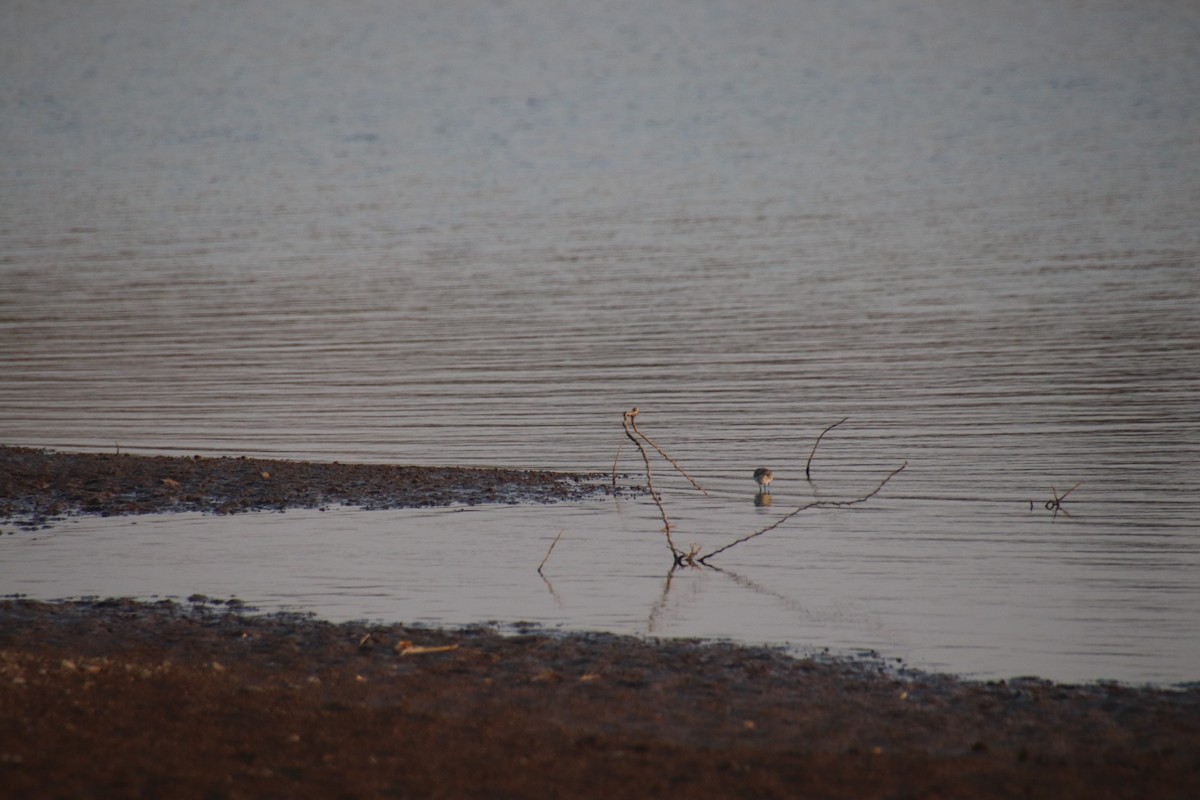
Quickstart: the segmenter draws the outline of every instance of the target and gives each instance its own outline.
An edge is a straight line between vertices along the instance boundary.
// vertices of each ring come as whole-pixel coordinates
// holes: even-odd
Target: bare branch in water
[[[1060,511],[1069,516],[1067,512],[1061,505],[1064,500],[1084,482],[1079,482],[1066,491],[1060,497],[1054,487],[1051,488],[1053,499],[1045,502],[1044,506],[1047,510],[1051,510],[1056,514]]]
[[[806,479],[811,481],[811,464],[817,448],[821,440],[829,431],[847,421],[849,417],[845,417],[824,429],[815,441],[806,464]]]
[[[677,562],[680,557],[681,553],[674,544],[671,532],[672,527],[659,494],[653,486],[651,467],[647,452],[639,440],[634,434],[633,425],[633,419],[641,412],[637,406],[623,414],[623,425],[626,435],[637,447],[643,458],[646,470],[647,483],[651,496],[658,508],[664,523],[664,532],[673,557]]]
[[[542,573],[542,569],[549,558],[551,553],[566,529],[564,529],[559,531],[559,532],[549,547],[542,561],[537,569],[538,573]]]
[[[707,496],[707,492],[670,456],[638,428],[636,418],[641,411],[637,406],[623,413],[623,427],[626,437],[634,443],[642,457],[646,470],[647,486],[663,520],[663,529],[676,567],[707,565],[708,560],[744,542],[762,535],[778,527],[801,512],[815,508],[851,506],[865,502],[878,494],[892,478],[907,467],[907,461],[887,475],[872,491],[860,497],[842,501],[822,500],[812,502],[795,509],[766,527],[735,540],[705,555],[701,555],[701,548],[695,544],[687,551],[680,550],[673,541],[671,524],[661,497],[653,483],[652,469],[648,453],[643,442],[650,445],[696,488]],[[806,472],[807,477],[819,442],[829,431],[847,421],[848,416],[827,427],[818,437],[809,456]],[[616,486],[616,467],[622,450],[619,446],[613,468],[613,485]]]
[[[907,460],[902,465],[887,475],[872,491],[865,495],[851,500],[833,501],[824,500],[811,502],[790,512],[766,527],[740,538],[697,559],[699,563],[706,564],[709,559],[736,546],[773,530],[792,518],[805,511],[816,508],[843,507],[855,505],[863,503],[877,495],[891,479],[907,467]]]
[[[706,496],[708,496],[707,491],[701,486],[686,472],[681,465],[677,462],[638,428],[634,419],[636,413],[629,417],[630,424],[634,432],[649,444],[665,459],[672,464],[679,473],[684,477],[698,490]]]
[[[614,494],[617,487],[617,467],[624,442],[622,440],[618,446],[617,452],[615,456],[612,470],[611,483]]]

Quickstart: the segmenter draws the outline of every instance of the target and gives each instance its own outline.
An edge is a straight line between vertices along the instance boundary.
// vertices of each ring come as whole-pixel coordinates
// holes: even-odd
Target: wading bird
[[[773,479],[773,474],[771,470],[767,468],[759,467],[753,474],[754,479],[760,488],[760,492],[769,492],[769,485]]]

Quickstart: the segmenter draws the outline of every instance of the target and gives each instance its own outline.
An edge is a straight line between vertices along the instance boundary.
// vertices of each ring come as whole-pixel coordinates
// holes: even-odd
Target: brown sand
[[[334,625],[302,617],[256,617],[197,598],[192,606],[117,601],[46,604],[12,600],[0,604],[0,790],[4,797],[768,797],[1025,797],[1200,797],[1200,691],[1158,691],[1110,686],[1064,687],[1042,682],[972,684],[941,676],[898,676],[867,662],[802,660],[768,649],[602,636],[501,635],[485,629],[450,631],[392,626]]]

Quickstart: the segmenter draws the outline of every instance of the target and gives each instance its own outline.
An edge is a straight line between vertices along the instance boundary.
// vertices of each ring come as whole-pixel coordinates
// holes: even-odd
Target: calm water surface
[[[974,674],[1170,682],[1200,679],[1200,50],[1200,12],[1192,2],[1092,2],[1084,14],[1055,2],[966,2],[951,9],[883,0],[840,3],[363,3],[328,9],[316,2],[194,7],[180,2],[7,6],[0,18],[0,442],[66,449],[609,470],[621,441],[621,411],[639,405],[641,425],[711,490],[706,499],[660,469],[679,542],[717,546],[815,498],[853,498],[905,460],[910,466],[864,507],[809,512],[704,570],[670,576],[654,507],[644,500],[554,507],[80,521],[49,532],[0,538],[0,588],[34,595],[230,593],[265,606],[446,623],[530,619],[560,626],[790,642],[800,647],[869,648],[925,666]],[[755,507],[750,473],[761,464],[776,470],[772,508]],[[820,443],[811,484],[802,475],[815,436],[842,416],[850,419]],[[534,569],[558,531],[565,531],[543,582]],[[1081,481],[1057,516],[1041,504]]]

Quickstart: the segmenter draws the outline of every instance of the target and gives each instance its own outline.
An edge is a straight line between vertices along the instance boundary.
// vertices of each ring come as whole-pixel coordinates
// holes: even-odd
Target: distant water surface
[[[729,554],[728,575],[688,573],[677,581],[703,595],[652,631],[638,615],[597,601],[546,614],[512,599],[478,604],[420,592],[380,607],[361,594],[361,613],[410,614],[452,623],[519,613],[556,624],[880,648],[951,670],[1040,672],[1079,679],[1196,680],[1200,654],[1200,238],[1200,10],[1191,2],[973,2],[947,7],[880,0],[842,3],[513,2],[181,4],[10,4],[0,22],[0,442],[63,449],[608,470],[622,441],[621,411],[639,405],[641,426],[711,490],[706,500],[659,470],[683,542],[719,543],[815,497],[856,497],[905,460],[910,466],[870,505],[812,514]],[[563,526],[593,547],[620,535],[653,549],[632,571],[623,549],[570,566],[597,596],[660,591],[662,551],[653,508],[632,501],[578,512],[540,509],[445,516],[453,525],[522,537],[521,571]],[[334,554],[296,539],[290,595],[249,569],[236,593],[352,615],[358,590],[320,584]],[[57,594],[92,592],[82,549],[103,528],[115,554],[134,532],[112,521],[73,525],[87,537],[54,533]],[[454,535],[423,568],[451,593],[469,577]],[[424,516],[397,514],[389,545],[435,553]],[[2,538],[0,585],[16,592],[27,554],[43,551]],[[161,585],[105,584],[104,592],[166,592],[198,554],[165,558]],[[765,464],[777,473],[771,510],[754,507],[751,471]],[[205,542],[209,527],[266,525],[240,518],[191,521],[179,533]],[[377,547],[379,517],[338,515]],[[819,446],[811,485],[803,468],[817,434],[848,416]],[[1057,516],[1042,504],[1079,483]],[[621,468],[637,471],[641,460],[625,447]],[[892,633],[860,636],[863,618]],[[270,552],[291,546],[274,526]],[[319,539],[320,515],[300,526]],[[470,581],[508,580],[486,569]]]

